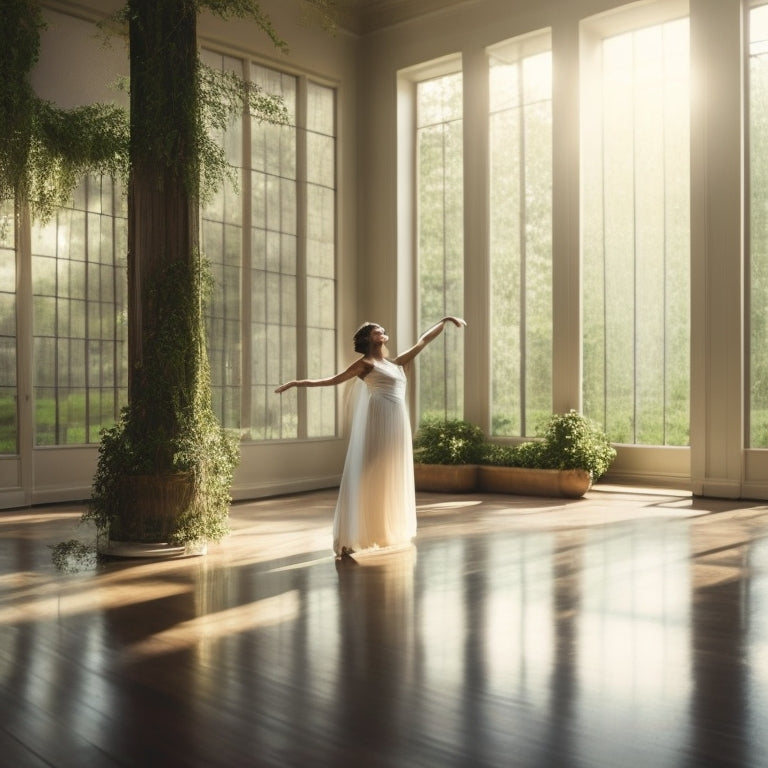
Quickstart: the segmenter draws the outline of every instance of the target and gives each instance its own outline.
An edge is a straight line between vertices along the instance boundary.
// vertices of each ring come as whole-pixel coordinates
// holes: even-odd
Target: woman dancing
[[[354,334],[354,350],[363,355],[343,371],[329,378],[294,380],[283,384],[274,391],[280,393],[292,387],[335,386],[356,377],[367,385],[357,398],[348,448],[334,517],[333,548],[338,557],[369,549],[400,546],[409,543],[416,533],[416,518],[411,429],[406,403],[406,376],[403,367],[410,362],[451,323],[458,327],[467,325],[461,318],[446,316],[422,335],[414,346],[390,360],[386,355],[387,335],[383,327],[375,323],[365,322]]]

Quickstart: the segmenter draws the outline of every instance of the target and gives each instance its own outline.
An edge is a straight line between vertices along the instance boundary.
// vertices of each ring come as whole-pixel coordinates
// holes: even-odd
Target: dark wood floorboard
[[[765,768],[768,764],[768,505],[698,499],[673,491],[598,486],[578,501],[514,497],[418,495],[419,535],[413,548],[336,562],[329,551],[335,490],[232,505],[232,534],[202,557],[168,560],[74,561],[70,573],[54,569],[50,546],[71,538],[92,541],[92,530],[79,524],[81,505],[59,505],[0,512],[0,765],[10,768],[132,766],[289,766],[597,768]]]

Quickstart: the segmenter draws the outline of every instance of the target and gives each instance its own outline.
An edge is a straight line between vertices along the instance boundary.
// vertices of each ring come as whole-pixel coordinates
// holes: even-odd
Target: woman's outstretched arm
[[[460,318],[452,316],[446,316],[424,333],[419,339],[416,344],[393,359],[393,362],[399,365],[405,365],[411,361],[432,341],[439,336],[444,329],[446,324],[450,322],[458,327],[462,327],[466,326],[466,322]]]
[[[281,393],[293,387],[311,387],[330,386],[337,385],[358,376],[364,377],[369,372],[372,365],[363,358],[360,358],[351,365],[345,370],[333,376],[325,378],[315,379],[292,380],[281,385],[275,389],[275,393]]]

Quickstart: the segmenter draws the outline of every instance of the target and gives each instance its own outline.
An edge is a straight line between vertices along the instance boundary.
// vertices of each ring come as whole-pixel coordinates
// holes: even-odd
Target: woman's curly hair
[[[353,338],[355,352],[366,355],[369,350],[370,341],[369,337],[372,330],[379,327],[379,324],[370,322],[365,322],[356,331]]]

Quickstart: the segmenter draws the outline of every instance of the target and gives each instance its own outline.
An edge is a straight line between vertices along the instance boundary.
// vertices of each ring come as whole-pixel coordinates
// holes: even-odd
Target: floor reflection
[[[202,557],[170,562],[115,563],[77,574],[57,573],[50,562],[49,544],[66,537],[71,515],[37,517],[34,510],[0,521],[0,737],[7,765],[129,765],[294,766],[317,765],[605,768],[639,765],[655,768],[764,768],[768,763],[768,511],[758,505],[692,500],[680,495],[593,492],[579,503],[518,499],[421,497],[420,532],[413,548],[336,561],[328,550],[334,494],[312,494],[233,507],[235,534]]]

